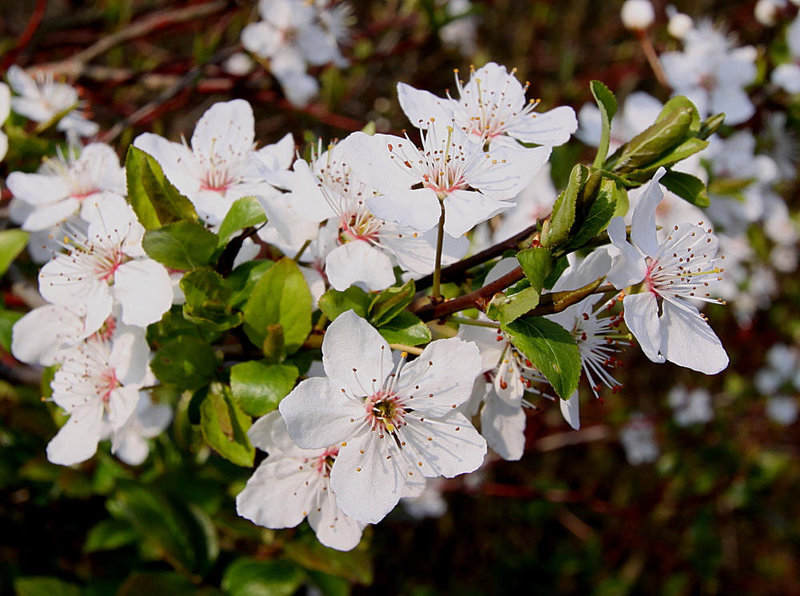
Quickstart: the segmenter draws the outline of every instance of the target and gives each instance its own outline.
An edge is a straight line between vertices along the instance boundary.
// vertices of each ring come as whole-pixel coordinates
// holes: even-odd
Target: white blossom
[[[711,394],[706,390],[701,388],[690,390],[683,386],[679,385],[672,388],[668,395],[668,401],[673,410],[673,419],[677,425],[683,427],[695,424],[704,424],[712,420],[714,416]]]
[[[623,5],[621,11],[621,19],[624,26],[628,29],[636,31],[643,31],[650,27],[655,19],[655,15],[653,7],[650,0],[626,0]]]
[[[393,364],[389,344],[364,320],[349,311],[338,317],[327,329],[322,347],[326,378],[312,378],[302,381],[279,405],[292,439],[299,447],[310,449],[339,445],[339,452],[331,470],[331,485],[340,508],[347,514],[362,522],[375,523],[387,514],[404,494],[409,483],[420,484],[419,477],[450,477],[475,470],[482,463],[487,444],[457,408],[468,399],[474,379],[480,368],[480,355],[474,345],[456,338],[433,341],[410,365],[402,358],[397,368]]]
[[[642,414],[636,413],[631,416],[629,420],[620,431],[620,440],[625,450],[626,457],[631,465],[656,462],[660,454],[659,448],[655,438],[655,430],[652,423]]]

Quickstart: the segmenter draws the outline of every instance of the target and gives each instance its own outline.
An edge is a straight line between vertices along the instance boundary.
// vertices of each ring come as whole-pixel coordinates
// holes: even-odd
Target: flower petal
[[[518,461],[524,454],[526,417],[523,409],[508,404],[502,400],[494,398],[489,398],[481,411],[481,430],[489,446],[493,450],[505,460],[510,461]]]
[[[325,273],[331,285],[338,291],[343,291],[352,285],[366,286],[369,290],[373,291],[385,289],[395,283],[395,277],[391,260],[386,253],[365,241],[355,240],[341,245],[328,254],[326,261]]]
[[[173,295],[171,281],[168,272],[162,265],[151,259],[143,259],[128,262],[120,266],[115,274],[113,290],[115,298],[122,304],[122,321],[127,324],[143,327],[159,321],[165,312],[170,309]]]
[[[663,328],[661,351],[668,361],[707,374],[715,374],[726,368],[729,362],[728,356],[719,339],[694,306],[684,302],[681,306],[665,300],[662,306],[661,324]]]
[[[662,343],[662,329],[658,317],[658,308],[656,295],[651,292],[645,292],[640,294],[628,295],[623,299],[624,317],[625,322],[631,332],[638,341],[644,353],[651,361],[661,363],[665,361],[664,356],[659,353]]]
[[[51,463],[68,466],[82,462],[92,457],[96,451],[102,433],[102,416],[103,410],[97,403],[92,403],[74,410],[69,419],[50,442],[47,447],[47,458]]]

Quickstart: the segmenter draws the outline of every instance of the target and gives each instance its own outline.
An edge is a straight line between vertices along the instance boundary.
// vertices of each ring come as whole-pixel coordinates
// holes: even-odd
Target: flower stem
[[[435,262],[433,277],[431,299],[433,303],[437,303],[441,301],[440,283],[441,281],[441,263],[443,247],[444,228],[445,218],[445,208],[443,200],[440,200],[441,215],[439,219],[438,228]]]
[[[422,354],[423,350],[422,348],[407,345],[398,343],[391,343],[390,348],[413,354],[418,356]]]
[[[306,240],[292,260],[295,262],[299,262],[299,260],[305,251],[309,246],[311,242],[310,238],[309,240]]]
[[[500,324],[496,322],[492,321],[486,321],[469,318],[468,317],[452,316],[449,320],[457,323],[481,327],[491,328],[496,329],[500,329]]]

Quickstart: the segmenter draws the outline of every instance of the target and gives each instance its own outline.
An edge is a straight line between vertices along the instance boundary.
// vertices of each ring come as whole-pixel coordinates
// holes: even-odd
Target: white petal
[[[153,133],[143,133],[134,140],[134,146],[152,156],[161,166],[167,179],[182,193],[189,198],[200,189],[201,184],[200,179],[202,173],[190,149],[183,144],[173,143]]]
[[[350,437],[364,421],[365,409],[355,401],[349,399],[339,392],[333,391],[330,381],[326,378],[315,377],[304,380],[280,402],[279,409],[292,439],[297,445],[305,449],[324,448],[341,442]]]
[[[444,230],[453,237],[460,237],[479,223],[488,219],[504,210],[513,206],[513,202],[496,200],[476,191],[458,190],[449,194],[445,199],[445,206],[446,212]]]
[[[22,228],[29,231],[38,231],[45,230],[67,219],[74,214],[80,209],[81,205],[77,199],[71,198],[66,199],[49,205],[39,207],[33,210],[23,223]]]
[[[239,99],[226,102],[220,102],[215,104],[205,112],[196,125],[191,142],[192,149],[195,154],[201,154],[210,160],[220,160],[224,162],[232,163],[253,150],[254,138],[254,118],[251,106],[247,101]]]
[[[25,173],[16,171],[10,173],[6,180],[6,184],[13,195],[23,201],[31,205],[38,206],[49,204],[65,199],[72,193],[66,180],[59,176],[34,173]]]
[[[369,290],[373,291],[385,289],[396,282],[391,260],[385,252],[365,241],[359,240],[354,240],[336,248],[327,256],[325,272],[331,285],[337,290],[343,291],[352,285],[366,286]]]
[[[525,388],[522,379],[520,372],[515,361],[510,355],[509,351],[500,363],[494,381],[494,388],[497,396],[508,404],[514,407],[520,407]]]
[[[471,394],[474,379],[482,371],[482,361],[480,353],[476,345],[454,337],[431,342],[417,358],[403,369],[396,386],[396,393],[409,398],[414,396],[408,405],[428,417],[441,417],[468,400]]]
[[[113,430],[118,430],[128,421],[135,411],[139,400],[139,392],[137,387],[119,387],[111,392],[108,403],[108,418]]]
[[[622,217],[616,216],[610,222],[606,231],[613,245],[618,250],[617,254],[613,257],[611,269],[608,274],[606,279],[618,289],[622,289],[630,285],[636,284],[643,280],[647,272],[647,265],[641,252],[635,247],[627,242],[625,224]]]
[[[380,389],[385,378],[392,372],[393,362],[389,345],[372,325],[350,310],[338,316],[326,331],[322,346],[323,364],[334,393],[345,393],[351,396],[370,396]],[[337,442],[332,440],[328,444]]]
[[[410,156],[419,155],[418,151],[408,139],[391,135],[381,134],[369,135],[359,132],[355,132],[339,143],[344,145],[342,149],[343,161],[350,164],[358,177],[370,186],[381,192],[388,192],[408,188],[422,180],[415,170],[400,163],[393,157],[388,147],[399,148],[404,151]]]
[[[422,129],[427,129],[431,119],[445,121],[452,120],[452,110],[448,109],[449,100],[442,99],[425,90],[419,90],[399,81],[397,85],[398,99],[403,111],[413,126]]]
[[[715,374],[726,368],[729,362],[728,356],[719,339],[708,324],[694,307],[686,303],[681,307],[669,301],[664,301],[662,308],[661,324],[663,328],[661,351],[668,361],[707,374]]]
[[[426,477],[444,476],[448,478],[473,471],[482,465],[487,449],[486,440],[478,433],[466,417],[458,411],[448,416],[434,421],[407,418],[407,424],[398,435],[401,440],[405,440],[406,445],[403,449],[409,451],[406,455],[412,465],[416,462],[415,470],[419,470]]]
[[[489,398],[481,411],[481,430],[489,446],[501,457],[508,461],[518,461],[524,453],[526,417],[523,408],[512,406],[499,399]]]
[[[162,265],[151,259],[144,259],[131,261],[120,266],[114,275],[114,296],[122,304],[122,321],[127,324],[145,327],[160,320],[164,313],[171,308],[172,300],[172,286],[168,272]]]
[[[386,440],[378,438],[378,432],[369,432],[357,440],[349,441],[347,446],[340,449],[331,471],[331,488],[335,493],[338,506],[346,514],[355,519],[364,523],[377,523],[394,508],[403,493],[410,471],[412,475],[419,472],[411,470],[409,464],[390,451]]]
[[[308,515],[309,524],[315,532],[318,540],[324,545],[342,551],[349,551],[356,547],[361,539],[364,525],[345,514],[339,508],[333,493],[329,488],[318,495],[318,506],[310,511]]]
[[[380,218],[413,228],[422,233],[435,227],[441,215],[441,206],[435,192],[428,188],[402,190],[368,198],[366,202],[370,211]]]
[[[102,424],[102,407],[98,407],[99,404],[90,404],[74,410],[69,419],[50,442],[47,447],[47,457],[50,462],[61,465],[73,465],[85,461],[94,455],[101,436]]]
[[[576,131],[578,124],[574,110],[567,106],[562,106],[543,113],[534,113],[524,118],[516,118],[506,128],[507,134],[525,143],[534,143],[546,146],[558,146],[567,142],[572,134]]]
[[[79,342],[83,335],[84,327],[83,319],[78,312],[66,306],[48,304],[32,310],[15,323],[12,332],[12,341],[11,350],[14,357],[23,362],[48,366],[55,364],[59,360],[64,349]]]
[[[579,398],[579,392],[576,390],[570,397],[568,400],[558,399],[562,415],[567,423],[575,430],[580,430]]]
[[[659,352],[661,348],[663,331],[658,318],[658,308],[656,296],[651,291],[638,294],[628,295],[623,299],[624,317],[625,322],[631,332],[638,341],[645,355],[653,362],[664,362],[665,358]]]
[[[296,526],[304,519],[312,505],[317,487],[319,475],[313,468],[311,462],[303,463],[295,457],[271,456],[261,463],[247,483],[246,487],[236,498],[237,514],[261,526],[276,529]]]
[[[655,211],[663,196],[659,181],[666,171],[662,166],[656,172],[646,188],[635,208],[632,216],[631,231],[631,239],[634,245],[640,249],[644,254],[654,258],[658,251],[658,243],[655,219]]]

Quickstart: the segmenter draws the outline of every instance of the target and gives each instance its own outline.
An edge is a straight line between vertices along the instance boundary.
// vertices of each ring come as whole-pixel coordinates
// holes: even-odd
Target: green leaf
[[[191,202],[185,197],[167,180],[159,163],[147,153],[131,145],[128,151],[125,164],[128,194],[128,199],[137,215],[140,222],[147,230],[152,230],[172,222],[184,220],[189,221],[198,221],[198,217]]]
[[[633,177],[637,178],[645,174],[648,180],[659,167],[663,167],[668,168],[677,163],[705,149],[708,146],[709,142],[695,137],[692,137],[683,142],[661,158],[649,164],[646,168],[636,171]]]
[[[556,246],[567,240],[571,228],[575,220],[577,199],[579,191],[588,178],[589,170],[581,164],[576,164],[572,169],[567,187],[559,196],[555,202],[551,216],[544,222],[541,238],[541,243],[546,249]]]
[[[186,300],[183,306],[183,315],[190,320],[203,323],[221,330],[229,329],[240,324],[243,318],[241,313],[233,310],[231,306],[233,291],[223,277],[213,270],[204,268],[195,270],[185,274],[180,281],[180,285]]]
[[[352,309],[357,315],[363,318],[367,318],[367,314],[371,301],[371,296],[363,290],[355,286],[351,286],[346,291],[338,291],[334,289],[330,289],[322,295],[318,301],[319,307],[326,316],[332,321],[342,313]]]
[[[4,275],[10,265],[22,251],[25,247],[28,241],[29,233],[19,229],[8,229],[0,231],[0,275]]]
[[[552,255],[549,249],[541,247],[532,247],[519,251],[516,255],[517,260],[522,268],[525,275],[532,288],[540,292],[550,271],[552,263]]]
[[[212,381],[218,364],[216,356],[211,346],[200,338],[191,336],[180,336],[166,342],[155,354],[151,362],[151,368],[156,377],[163,383],[171,383],[187,390],[194,390],[204,386]]]
[[[201,224],[193,222],[181,221],[155,229],[150,230],[145,233],[142,243],[144,249],[151,258],[172,269],[183,270],[192,270],[209,264],[217,245],[217,238],[215,234],[207,229]]]
[[[407,311],[403,311],[398,314],[388,323],[378,329],[379,333],[390,343],[395,343],[414,346],[430,342],[432,338],[430,330],[426,324],[421,321],[418,317]]]
[[[243,197],[235,201],[221,223],[218,234],[219,238],[218,243],[220,247],[226,244],[232,235],[238,231],[244,228],[257,225],[266,221],[266,216],[258,200],[254,197]]]
[[[10,353],[13,333],[13,326],[25,313],[0,309],[0,345],[5,351]]]
[[[414,280],[410,280],[401,287],[390,287],[380,292],[372,301],[368,311],[370,323],[375,327],[379,327],[387,323],[405,309],[405,307],[413,301],[416,290]]]
[[[274,261],[268,260],[256,260],[243,263],[234,269],[226,278],[229,285],[235,291],[231,299],[231,305],[237,308],[241,307],[250,296],[255,285],[269,268],[274,264]]]
[[[294,563],[284,560],[257,560],[243,557],[237,559],[227,567],[223,576],[221,587],[231,596],[290,596],[295,593],[305,580],[305,576],[302,570]]]
[[[297,351],[311,331],[311,295],[304,278],[296,263],[290,259],[284,258],[276,263],[266,271],[256,284],[244,308],[244,330],[252,342],[260,347],[266,337],[268,325],[280,324],[282,328],[286,354],[291,354]]]
[[[601,138],[597,153],[593,165],[597,168],[601,168],[608,154],[610,140],[611,122],[617,110],[617,102],[616,98],[606,85],[599,81],[595,80],[590,83],[591,92],[600,111],[601,119]]]
[[[580,227],[564,249],[568,251],[576,250],[604,231],[615,213],[617,205],[616,201],[617,195],[616,182],[608,178],[604,178],[593,202]]]
[[[317,571],[307,570],[306,572],[311,583],[321,592],[323,596],[349,596],[351,592],[350,587],[350,583],[345,579]]]
[[[682,172],[672,171],[667,171],[660,181],[667,189],[693,204],[699,207],[708,207],[710,203],[706,190],[705,184],[699,179],[694,176]]]
[[[540,291],[532,287],[528,287],[515,294],[508,295],[499,299],[496,305],[499,310],[499,321],[503,324],[507,324],[515,320],[537,306],[540,299]]]
[[[89,553],[116,549],[136,542],[139,538],[139,534],[133,526],[126,520],[110,518],[102,521],[97,524],[90,529],[83,547],[83,552]]]
[[[230,381],[233,397],[244,412],[252,416],[261,416],[277,408],[279,403],[293,388],[299,373],[297,367],[290,365],[270,364],[264,361],[250,361],[234,365],[230,370]]]
[[[696,109],[692,103],[685,98],[680,101],[669,101],[655,123],[637,135],[617,151],[612,157],[613,171],[618,172],[629,172],[647,166],[657,160],[666,152],[670,151],[693,135],[692,128],[696,123],[699,128],[699,118]]]
[[[693,135],[697,135],[700,131],[702,127],[702,123],[696,107],[690,99],[682,95],[676,95],[668,100],[662,108],[656,120],[657,122],[663,120],[671,118],[677,112],[687,112],[691,114],[691,120],[689,126],[689,130]]]
[[[170,499],[155,487],[143,484],[138,481],[121,482],[120,487],[108,502],[109,511],[117,518],[125,520],[134,527],[146,544],[154,548],[159,555],[177,570],[183,572],[202,573],[207,570],[216,558],[218,551],[215,535],[209,536],[208,529],[209,520],[198,508],[179,501]]]
[[[581,358],[577,344],[572,334],[554,322],[542,317],[524,317],[501,327],[508,334],[513,344],[538,368],[551,384],[558,395],[564,399],[569,399],[577,387],[581,371]]]
[[[223,457],[237,465],[252,468],[255,451],[246,434],[251,424],[251,420],[239,407],[231,397],[229,387],[219,384],[214,384],[200,407],[202,433],[207,443]]]
[[[345,552],[333,550],[322,545],[312,536],[307,535],[288,542],[284,545],[286,557],[305,568],[344,578],[352,582],[357,582],[363,585],[370,585],[374,579],[369,551],[364,541],[353,550]]]
[[[40,577],[19,577],[14,580],[14,589],[16,596],[81,596],[82,592],[78,586],[53,577],[38,576]]]

